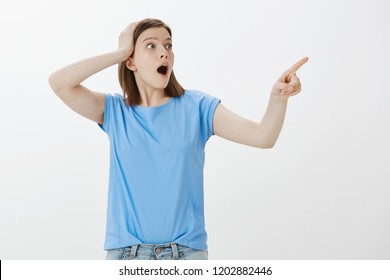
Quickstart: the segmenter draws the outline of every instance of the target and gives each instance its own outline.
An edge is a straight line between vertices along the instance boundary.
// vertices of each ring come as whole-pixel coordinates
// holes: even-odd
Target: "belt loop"
[[[130,258],[133,259],[136,257],[136,253],[138,248],[138,245],[135,245],[131,246]]]
[[[179,259],[178,252],[177,244],[175,243],[171,243],[172,250],[173,256],[173,260],[177,260]]]

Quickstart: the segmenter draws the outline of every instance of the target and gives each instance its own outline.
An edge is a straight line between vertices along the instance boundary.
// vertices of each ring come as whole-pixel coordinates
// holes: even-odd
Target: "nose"
[[[162,50],[160,56],[160,58],[168,58],[168,53],[165,47],[163,46],[162,45]]]

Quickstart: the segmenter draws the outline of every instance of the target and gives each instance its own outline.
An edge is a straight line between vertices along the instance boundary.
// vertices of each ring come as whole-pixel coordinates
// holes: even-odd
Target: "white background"
[[[65,106],[50,89],[47,80],[50,73],[63,66],[86,57],[116,49],[118,35],[130,22],[148,17],[163,19],[173,30],[176,75],[183,87],[201,90],[222,99],[223,104],[236,113],[249,119],[259,121],[265,111],[271,87],[281,73],[304,55],[311,59],[298,73],[303,85],[303,92],[290,100],[285,124],[277,145],[271,150],[261,150],[229,142],[216,136],[211,138],[206,149],[205,184],[206,227],[209,233],[209,259],[390,259],[390,148],[390,91],[389,87],[390,43],[390,3],[384,0],[311,1],[307,0],[241,1],[110,1],[82,0],[74,1],[1,1],[0,14],[0,76],[1,80],[0,143],[0,259],[103,259],[105,255],[103,248],[109,164],[109,145],[107,137],[96,124],[78,115]],[[117,79],[117,67],[111,67],[88,79],[84,84],[94,89],[106,92],[121,92]]]

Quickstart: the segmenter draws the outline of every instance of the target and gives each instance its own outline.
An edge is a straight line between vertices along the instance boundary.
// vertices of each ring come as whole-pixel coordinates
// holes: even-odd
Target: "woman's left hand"
[[[308,61],[308,57],[304,57],[293,65],[293,66],[283,73],[283,74],[274,85],[272,89],[272,94],[275,95],[279,96],[288,97],[293,96],[297,94],[301,91],[301,84],[299,79],[296,75],[297,70]]]

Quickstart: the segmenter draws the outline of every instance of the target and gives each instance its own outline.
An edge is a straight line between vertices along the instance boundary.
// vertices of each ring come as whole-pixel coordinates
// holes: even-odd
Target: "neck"
[[[164,89],[154,89],[146,86],[138,86],[141,98],[141,102],[140,106],[145,107],[152,107],[159,106],[167,102],[170,98],[165,95],[165,93]]]
[[[164,88],[156,88],[152,87],[144,82],[136,75],[135,74],[135,78],[140,95],[141,99],[141,101],[140,106],[145,107],[153,107],[162,105],[166,103],[170,98],[165,95],[165,91]]]
[[[165,96],[164,90],[154,90],[156,91],[148,92],[141,92],[140,90],[141,99],[141,103],[140,105],[144,107],[152,107],[159,106],[166,103],[170,98],[170,97]]]

